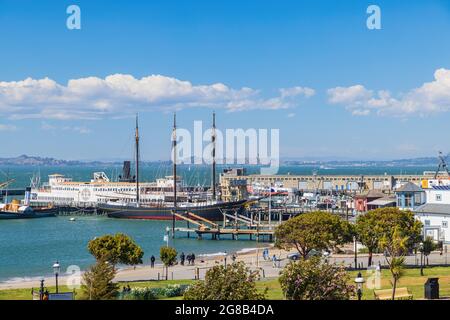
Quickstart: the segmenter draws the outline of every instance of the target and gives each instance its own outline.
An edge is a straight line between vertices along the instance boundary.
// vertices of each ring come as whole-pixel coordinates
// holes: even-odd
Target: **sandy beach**
[[[187,263],[183,266],[179,264],[169,268],[168,280],[194,279],[197,272],[202,280],[207,270],[216,265],[225,263],[225,256],[228,264],[232,262],[232,254],[216,253],[217,254],[198,255],[195,260],[195,265],[187,265]],[[117,276],[114,281],[121,282],[129,282],[158,280],[165,280],[165,269],[162,264],[156,264],[152,269],[148,263],[141,265],[133,267],[118,268]],[[244,250],[236,252],[236,261],[243,261],[249,268],[254,269],[263,268],[265,277],[278,275],[279,269],[272,267],[272,260],[263,261],[262,252],[263,248],[249,248]],[[0,290],[19,288],[36,288],[40,286],[40,280],[44,279],[46,286],[55,286],[55,276],[11,279],[0,283]],[[78,285],[80,276],[75,275],[66,275],[60,274],[59,279],[59,285]],[[282,250],[272,248],[272,246],[268,245],[270,256],[274,254],[280,259],[285,260],[288,253]]]

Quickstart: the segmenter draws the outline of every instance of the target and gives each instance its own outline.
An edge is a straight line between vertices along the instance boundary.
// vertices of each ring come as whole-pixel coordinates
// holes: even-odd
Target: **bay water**
[[[19,281],[23,278],[49,276],[52,272],[52,265],[57,259],[60,263],[62,272],[71,265],[78,265],[83,270],[95,261],[86,248],[88,241],[99,236],[121,232],[130,236],[141,246],[145,253],[144,262],[149,264],[149,257],[153,255],[158,258],[160,247],[166,244],[163,239],[166,227],[171,225],[170,221],[124,220],[112,219],[102,216],[77,216],[75,221],[70,221],[70,217],[66,216],[25,220],[0,220],[0,282],[9,281]],[[89,181],[94,171],[105,171],[109,176],[117,177],[120,172],[120,166],[103,166],[93,167],[79,166],[43,167],[20,166],[0,167],[0,181],[5,181],[7,176],[16,180],[9,188],[22,188],[30,184],[30,178],[39,172],[43,181],[47,181],[47,174],[60,173],[79,181]],[[220,252],[232,253],[247,248],[256,247],[256,242],[247,240],[212,240],[208,239],[198,240],[194,235],[190,238],[180,234],[176,239],[170,239],[170,245],[176,248],[178,252],[193,253],[197,256],[201,254],[212,254]],[[435,168],[413,167],[404,168],[392,167],[345,167],[321,169],[313,166],[285,166],[280,168],[280,174],[312,174],[313,170],[317,170],[318,174],[360,174],[364,175],[373,174],[420,174],[425,170],[431,170]],[[180,166],[178,172],[189,185],[209,185],[211,169],[207,166]],[[142,166],[142,181],[152,181],[156,178],[171,174],[171,166],[159,164]],[[248,173],[258,173],[259,169],[255,167],[248,167]],[[176,222],[181,226],[186,226],[181,222]]]

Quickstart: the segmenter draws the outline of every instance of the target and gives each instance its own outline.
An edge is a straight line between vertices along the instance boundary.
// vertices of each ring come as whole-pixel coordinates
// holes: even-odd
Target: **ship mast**
[[[174,112],[173,119],[173,127],[172,138],[173,160],[173,186],[174,208],[174,213],[178,212],[177,211],[177,183],[176,179],[177,173],[176,159],[177,153],[176,148],[177,144],[176,127],[176,115]],[[172,238],[174,238],[175,224],[175,214],[172,214]]]
[[[216,149],[216,135],[215,128],[216,130],[215,121],[215,112],[213,112],[212,134],[212,138],[211,136],[212,142],[212,200],[215,201],[216,199],[216,161],[215,157]]]
[[[139,135],[138,120],[138,116],[136,113],[136,121],[135,138],[135,142],[136,164],[135,168],[136,180],[136,204],[139,208],[140,199],[139,180]]]

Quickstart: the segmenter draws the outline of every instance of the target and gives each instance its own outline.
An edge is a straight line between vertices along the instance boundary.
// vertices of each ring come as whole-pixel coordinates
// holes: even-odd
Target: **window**
[[[424,222],[425,226],[430,226],[430,220],[425,220]]]
[[[442,201],[442,195],[440,194],[436,194],[436,201]]]
[[[448,221],[442,221],[442,228],[448,228]]]

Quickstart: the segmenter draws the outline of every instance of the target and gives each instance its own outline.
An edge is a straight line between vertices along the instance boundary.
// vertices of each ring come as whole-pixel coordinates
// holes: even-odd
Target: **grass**
[[[440,286],[440,297],[450,297],[450,267],[428,267],[424,269],[424,276],[420,276],[420,269],[405,269],[405,273],[399,282],[398,287],[407,287],[413,293],[414,299],[424,299],[424,284],[429,277],[438,277]],[[257,288],[262,291],[267,287],[267,298],[271,300],[279,300],[283,299],[283,294],[277,278],[267,278],[257,282]],[[128,284],[131,288],[138,287],[164,287],[170,284],[191,284],[195,280],[170,280],[168,281],[123,282],[120,283],[120,288]],[[31,300],[31,289],[26,289],[12,289],[0,290],[0,300]],[[392,287],[390,283],[390,274],[389,270],[382,270],[381,275],[381,289],[389,289]],[[363,292],[363,299],[374,299],[373,289],[369,289],[364,285]],[[352,283],[358,272],[352,270],[349,274]],[[60,286],[60,292],[72,291],[65,286]],[[370,274],[363,270],[362,274],[367,280]],[[55,287],[48,287],[50,292],[55,292]],[[169,298],[175,300],[181,299],[181,297]],[[76,293],[76,297],[81,295]]]
[[[424,285],[427,279],[433,277],[439,277],[440,297],[450,297],[450,267],[428,267],[424,269],[424,276],[420,276],[420,269],[416,268],[412,269],[405,269],[405,274],[399,281],[397,287],[406,287],[413,293],[413,299],[424,299]],[[392,289],[391,280],[391,276],[389,270],[382,270],[381,285],[381,289]],[[374,299],[374,289],[369,289],[364,286],[363,291],[363,299]],[[354,271],[349,274],[353,280],[356,276],[357,272]],[[362,271],[362,275],[367,279],[371,274]]]

